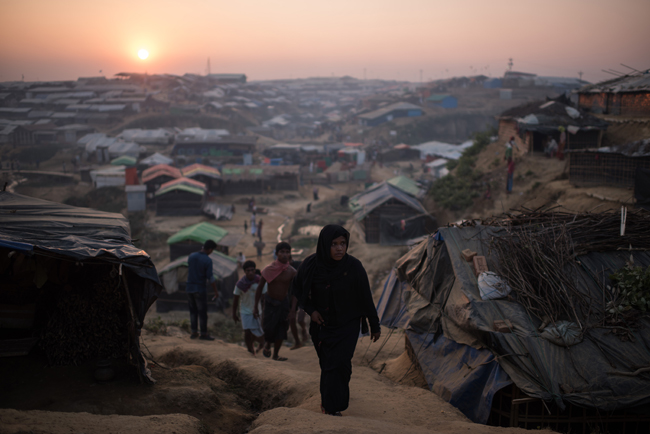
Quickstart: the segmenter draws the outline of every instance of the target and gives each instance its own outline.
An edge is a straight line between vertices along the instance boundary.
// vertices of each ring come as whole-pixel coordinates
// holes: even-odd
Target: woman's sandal
[[[278,361],[286,361],[289,359],[285,357],[276,357],[278,358],[273,358],[273,360]]]
[[[269,349],[264,348],[262,352],[263,356],[267,358],[271,357],[271,350]]]

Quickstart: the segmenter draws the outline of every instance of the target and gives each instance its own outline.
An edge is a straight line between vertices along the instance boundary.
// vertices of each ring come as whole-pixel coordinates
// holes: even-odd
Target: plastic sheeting
[[[378,308],[381,324],[390,327],[399,327],[419,336],[423,342],[432,338],[431,351],[418,355],[425,375],[437,380],[440,372],[449,377],[464,376],[463,370],[440,366],[448,362],[442,357],[435,357],[435,345],[443,338],[479,351],[492,353],[498,360],[498,364],[516,385],[527,395],[556,403],[562,409],[565,402],[606,411],[650,405],[650,380],[645,375],[629,375],[650,362],[650,321],[647,316],[638,318],[639,328],[633,331],[634,340],[623,342],[608,329],[594,326],[585,331],[583,341],[570,347],[556,345],[540,336],[538,329],[542,320],[528,314],[522,305],[511,299],[482,300],[472,265],[461,258],[462,249],[470,249],[488,258],[488,265],[493,266],[496,260],[486,248],[491,236],[499,236],[499,229],[490,227],[441,228],[437,236],[424,241],[400,259],[386,283]],[[603,298],[601,286],[595,283],[595,275],[602,279],[625,265],[630,252],[589,253],[578,257],[579,267],[571,269],[578,288],[595,301]],[[635,265],[650,266],[650,253],[643,251],[633,251]],[[494,331],[494,321],[508,319],[513,325],[511,334]],[[484,396],[488,397],[505,384],[502,380],[483,383]],[[474,381],[469,377],[451,385],[452,396],[459,390],[472,390],[464,381]],[[479,408],[466,414],[474,421],[485,421]],[[474,357],[469,350],[461,357]],[[472,398],[464,395],[458,401]]]
[[[485,423],[490,414],[493,398],[496,392],[512,383],[509,377],[497,362],[492,352],[488,350],[478,350],[466,345],[459,344],[441,335],[434,342],[434,337],[430,334],[424,335],[407,331],[406,334],[415,351],[419,364],[432,391],[453,405],[474,422]]]
[[[32,253],[71,259],[80,262],[96,260],[119,264],[131,270],[136,276],[129,286],[136,313],[142,322],[148,308],[153,302],[162,289],[156,270],[148,254],[132,244],[128,220],[120,214],[97,211],[92,209],[75,207],[7,192],[0,192],[0,246]]]

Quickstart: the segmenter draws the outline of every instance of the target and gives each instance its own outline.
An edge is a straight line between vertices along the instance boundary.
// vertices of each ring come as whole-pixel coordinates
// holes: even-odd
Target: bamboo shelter
[[[138,341],[146,312],[162,289],[154,266],[148,254],[132,244],[129,223],[122,215],[75,207],[2,191],[0,195],[0,336],[0,355],[27,355],[34,346],[41,349],[50,365],[75,365],[100,360],[126,361],[136,366],[141,382],[153,382],[140,351]]]

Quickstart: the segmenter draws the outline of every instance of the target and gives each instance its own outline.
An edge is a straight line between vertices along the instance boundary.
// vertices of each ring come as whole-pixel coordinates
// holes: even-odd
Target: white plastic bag
[[[504,281],[494,272],[487,271],[479,274],[478,281],[480,295],[483,300],[503,298],[507,296],[512,291],[508,284]]]

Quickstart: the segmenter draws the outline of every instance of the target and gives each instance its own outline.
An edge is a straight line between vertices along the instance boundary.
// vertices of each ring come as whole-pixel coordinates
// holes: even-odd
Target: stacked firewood
[[[488,240],[490,251],[495,253],[498,260],[493,269],[505,278],[517,295],[517,300],[532,314],[548,323],[563,320],[573,321],[583,330],[590,325],[602,324],[608,316],[604,305],[616,294],[609,294],[605,281],[606,276],[590,276],[590,280],[601,286],[601,297],[595,297],[580,287],[577,280],[578,268],[582,268],[578,257],[590,252],[623,251],[639,251],[650,250],[650,213],[642,210],[629,211],[623,220],[620,212],[614,212],[573,214],[561,212],[532,211],[524,209],[516,212],[480,222],[484,225],[503,228]]]
[[[128,326],[129,321],[127,301],[120,277],[117,273],[106,274],[105,278],[99,278],[88,287],[66,285],[57,298],[57,302],[50,312],[49,320],[41,335],[40,345],[44,350],[50,365],[77,365],[89,360],[124,357],[128,352],[129,341]]]

